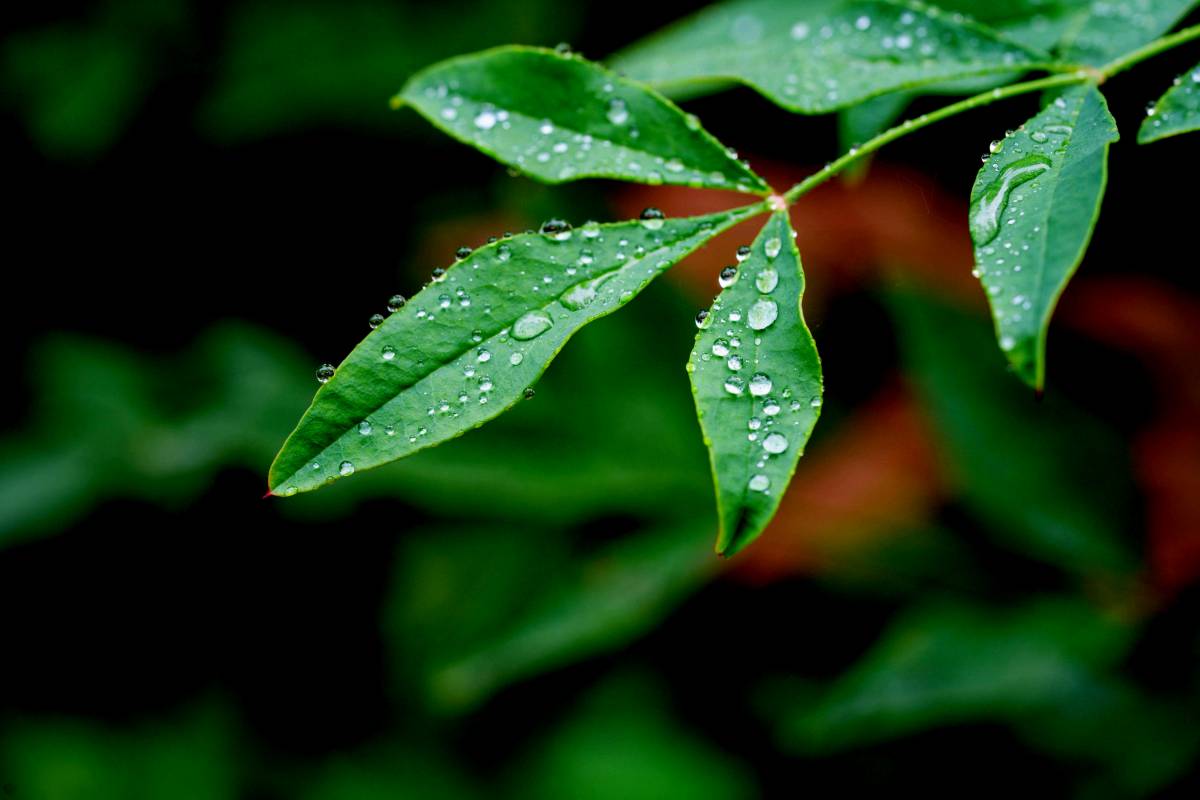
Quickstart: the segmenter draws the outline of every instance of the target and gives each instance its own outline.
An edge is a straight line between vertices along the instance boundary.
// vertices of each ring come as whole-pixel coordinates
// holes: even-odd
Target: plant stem
[[[856,161],[878,150],[888,143],[942,120],[975,108],[984,106],[1003,99],[1059,86],[1084,82],[1094,77],[1090,72],[1081,69],[1069,74],[1061,74],[1015,84],[982,93],[905,122],[882,133],[850,151],[788,190],[782,197],[790,204],[803,194],[837,174]]]
[[[1200,25],[1195,25],[1154,41],[1117,59],[1102,67],[1099,71],[1105,78],[1110,77],[1154,56],[1200,37]]]

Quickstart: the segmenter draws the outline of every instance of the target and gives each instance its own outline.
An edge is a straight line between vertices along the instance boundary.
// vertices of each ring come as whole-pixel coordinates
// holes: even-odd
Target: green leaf
[[[719,232],[761,211],[757,205],[706,216],[597,225],[592,222],[575,231],[519,234],[479,249],[444,272],[355,348],[317,395],[272,465],[269,481],[271,492],[286,494],[315,489],[352,472],[386,463],[454,437],[486,422],[518,402],[569,338],[580,327],[619,308],[665,270]]]
[[[663,90],[685,89],[691,84],[730,81],[743,83],[788,110],[812,115],[849,107],[877,95],[963,78],[1003,74],[1016,75],[1050,61],[1047,55],[1004,39],[987,28],[929,6],[882,1],[846,3],[835,0],[816,0],[797,5],[769,0],[724,3],[704,11],[628,49],[613,59],[614,66]]]
[[[1143,121],[1138,134],[1138,143],[1146,144],[1180,134],[1200,130],[1200,64],[1177,80],[1173,87],[1166,92],[1155,105],[1151,114]]]
[[[1194,0],[1060,0],[1062,10],[1058,16],[1064,34],[1057,47],[1066,60],[1099,66],[1152,41],[1168,31],[1184,18],[1198,3]]]
[[[909,612],[895,624],[860,662],[838,678],[822,699],[784,723],[784,739],[805,751],[826,752],[893,738],[933,727],[980,720],[1013,721],[1047,709],[1070,707],[1075,692],[1094,683],[1097,672],[1110,666],[1127,649],[1132,631],[1075,599],[1046,598],[1015,609],[1001,611],[949,605],[932,605]]]
[[[1003,142],[979,172],[971,196],[970,223],[977,269],[991,303],[999,344],[1020,377],[1039,391],[1044,383],[1046,333],[1056,302],[1082,259],[1096,222],[1106,182],[1108,148],[1120,136],[1104,99],[1095,86],[1087,85],[1067,90]]]
[[[800,309],[805,280],[786,211],[775,213],[753,243],[749,257],[737,268],[737,277],[716,299],[698,336],[688,364],[698,414],[709,451],[716,489],[720,525],[716,552],[730,556],[755,539],[773,516],[819,415],[822,390],[820,360]]]
[[[394,102],[408,104],[452,136],[541,181],[556,183],[588,177],[605,177],[652,184],[660,183],[766,192],[768,185],[700,126],[699,122],[653,91],[578,57],[530,47],[506,46],[438,63],[411,78]]]
[[[912,291],[890,293],[906,371],[917,388],[956,479],[959,497],[995,540],[1007,548],[1057,566],[1088,581],[1118,581],[1136,571],[1138,562],[1130,550],[1126,532],[1136,523],[1135,504],[1128,478],[1127,444],[1107,426],[1053,394],[1038,403],[1022,385],[1013,381],[994,352],[994,339],[985,320]]]

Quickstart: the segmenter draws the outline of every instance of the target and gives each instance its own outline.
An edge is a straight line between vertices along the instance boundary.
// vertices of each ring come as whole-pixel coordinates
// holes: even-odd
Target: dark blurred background
[[[715,273],[754,229],[738,229],[681,265],[628,308],[578,334],[537,387],[537,398],[472,435],[304,497],[262,500],[267,465],[313,395],[315,365],[342,359],[392,292],[410,293],[458,247],[550,217],[623,219],[652,204],[685,215],[741,203],[735,195],[595,182],[548,188],[517,177],[385,101],[415,69],[441,58],[506,42],[572,46],[600,59],[693,9],[690,3],[279,1],[55,0],[6,7],[0,62],[0,136],[10,207],[4,224],[3,421],[0,425],[0,799],[102,798],[739,798],[919,791],[926,796],[1196,797],[1200,789],[1200,290],[1195,251],[1196,138],[1135,145],[1142,109],[1197,59],[1197,47],[1168,54],[1105,86],[1122,133],[1096,238],[1050,329],[1048,394],[1040,403],[1005,371],[971,267],[965,201],[987,143],[1037,110],[1028,97],[956,118],[886,149],[865,176],[818,190],[793,212],[810,286],[805,302],[827,373],[824,415],[777,520],[758,543],[727,563],[716,560],[710,478],[683,366],[695,332],[690,319],[716,292]],[[840,152],[835,118],[798,118],[741,89],[686,104],[781,189]],[[911,114],[946,101],[917,100]]]

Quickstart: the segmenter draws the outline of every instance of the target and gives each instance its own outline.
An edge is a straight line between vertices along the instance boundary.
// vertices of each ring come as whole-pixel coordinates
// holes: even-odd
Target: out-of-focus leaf
[[[943,440],[961,488],[963,500],[987,522],[995,537],[1011,547],[1074,572],[1086,574],[1128,571],[1132,560],[1122,538],[1129,502],[1123,444],[1085,415],[1051,397],[1040,403],[1006,375],[999,360],[987,354],[994,350],[985,324],[963,312],[913,293],[897,292],[891,298],[904,359]]]
[[[1102,94],[1091,85],[1069,89],[1000,143],[1001,148],[980,170],[971,195],[970,224],[977,268],[992,308],[999,344],[1020,378],[1040,391],[1045,379],[1045,343],[1051,315],[1064,288],[1082,259],[1096,223],[1106,183],[1108,147],[1120,137]]]
[[[1143,122],[1139,130],[1138,143],[1145,144],[1184,133],[1200,130],[1200,63],[1196,67],[1176,80],[1174,86],[1165,93],[1154,106],[1152,111]]]
[[[1062,14],[1064,34],[1056,46],[1065,59],[1101,67],[1111,60],[1150,42],[1171,29],[1198,4],[1195,0],[1069,0],[1062,5]]]
[[[169,797],[181,800],[230,800],[237,797],[240,767],[236,744],[224,712],[217,708],[203,708],[184,718],[141,725],[131,730],[109,729],[96,723],[70,719],[38,720],[7,720],[0,735],[0,774],[15,796],[54,800],[153,800]]]
[[[13,95],[19,99],[30,135],[51,156],[62,158],[85,158],[94,156],[111,146],[122,133],[138,107],[152,77],[145,55],[137,42],[118,32],[102,28],[76,30],[62,27],[28,33],[6,40],[4,58],[4,81]]]
[[[232,4],[219,75],[211,94],[200,110],[200,125],[213,137],[225,141],[253,139],[316,125],[339,125],[355,129],[396,129],[397,117],[389,113],[386,102],[400,80],[425,65],[456,54],[516,41],[552,42],[571,37],[580,14],[576,8],[543,0],[466,0],[452,4],[378,2],[374,0],[341,0],[335,4],[303,0],[284,2],[262,1]]]
[[[485,796],[464,777],[464,766],[449,763],[438,753],[429,751],[427,745],[416,746],[399,743],[390,743],[374,747],[365,753],[335,756],[321,765],[314,775],[298,783],[291,796],[306,800],[457,800],[469,800]]]
[[[716,552],[731,555],[756,539],[774,515],[819,415],[822,396],[820,360],[800,307],[805,281],[787,212],[776,212],[762,229],[743,264],[722,273],[728,284],[718,296],[699,331],[688,364],[699,419],[709,451],[715,483],[720,524]]]
[[[1048,56],[1002,38],[989,29],[931,6],[888,2],[838,2],[834,0],[815,0],[798,5],[770,0],[737,0],[712,7],[627,49],[613,58],[613,65],[633,77],[669,92],[693,84],[744,83],[786,109],[809,114],[830,112],[882,94],[963,78],[993,75],[1016,75],[1049,61]]]
[[[460,435],[492,419],[519,402],[571,336],[581,327],[620,308],[665,270],[717,234],[760,210],[756,206],[699,217],[643,220],[605,225],[590,224],[574,232],[564,223],[543,226],[543,232],[517,235],[478,249],[447,270],[384,322],[350,353],[317,395],[271,466],[269,481],[271,491],[284,496],[315,489],[352,473],[392,461]]]
[[[514,796],[539,800],[712,800],[732,800],[757,796],[756,787],[744,768],[712,745],[696,737],[670,717],[653,686],[637,679],[625,677],[601,686],[586,699],[583,706],[557,730],[552,732],[513,776]]]
[[[414,657],[434,707],[457,712],[478,704],[503,686],[624,645],[658,623],[681,599],[706,580],[716,567],[703,544],[701,523],[690,521],[639,531],[581,561],[569,558],[561,540],[524,530],[482,529],[475,532],[436,531],[412,537],[400,563],[389,616],[389,636],[394,644],[398,666]],[[526,557],[531,547],[538,549],[538,560]],[[470,595],[474,601],[463,605],[462,597]]]
[[[832,751],[893,738],[932,727],[976,721],[1007,721],[1023,719],[1036,712],[1071,705],[1094,685],[1096,671],[1110,666],[1126,649],[1131,633],[1125,626],[1101,616],[1096,610],[1074,600],[1047,599],[1010,611],[985,610],[953,605],[934,605],[908,613],[850,670],[838,678],[819,700],[802,708],[783,723],[782,736],[793,747],[815,752]]]
[[[701,127],[697,118],[688,116],[660,95],[578,56],[534,48],[507,46],[439,63],[415,75],[395,98],[397,105],[408,104],[442,130],[521,172],[551,184],[595,176],[652,184],[672,184],[762,192],[768,189],[765,182]]]

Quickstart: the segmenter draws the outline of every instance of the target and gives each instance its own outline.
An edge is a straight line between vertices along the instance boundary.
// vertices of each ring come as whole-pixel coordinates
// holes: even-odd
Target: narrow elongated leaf
[[[659,274],[720,231],[758,212],[757,206],[699,217],[582,226],[579,230],[517,235],[476,250],[426,287],[354,349],[318,394],[270,468],[270,490],[287,495],[315,488],[360,469],[379,465],[462,434],[494,417],[518,401],[577,329],[625,304]]]
[[[978,273],[988,293],[1000,346],[1021,378],[1035,388],[1043,387],[1045,342],[1049,321],[1059,297],[1081,260],[1095,225],[1106,182],[1108,147],[1120,137],[1101,93],[1092,85],[1067,90],[1017,131],[1000,142],[1001,149],[986,162],[977,177],[971,196],[970,225]]]
[[[820,360],[800,307],[805,280],[786,211],[775,213],[752,245],[750,256],[737,268],[737,278],[721,292],[709,312],[688,363],[698,414],[712,463],[720,520],[717,553],[732,554],[756,538],[770,521],[789,482],[818,417],[822,392]]]
[[[985,27],[930,6],[875,0],[853,2],[818,0],[796,4],[767,0],[721,3],[621,53],[612,62],[631,76],[667,91],[720,81],[744,83],[783,107],[796,112],[814,114],[836,110],[888,92],[976,76],[1017,74],[1049,60],[1048,56],[1006,39]]]
[[[605,177],[652,184],[664,183],[761,192],[768,189],[766,183],[700,127],[699,122],[656,93],[579,57],[536,48],[508,46],[441,62],[413,76],[394,102],[408,104],[448,134],[541,181],[556,183],[587,177]]]
[[[1144,144],[1185,133],[1200,130],[1200,63],[1194,69],[1177,79],[1173,87],[1166,92],[1155,105],[1152,112],[1144,121],[1139,131],[1138,142]]]

